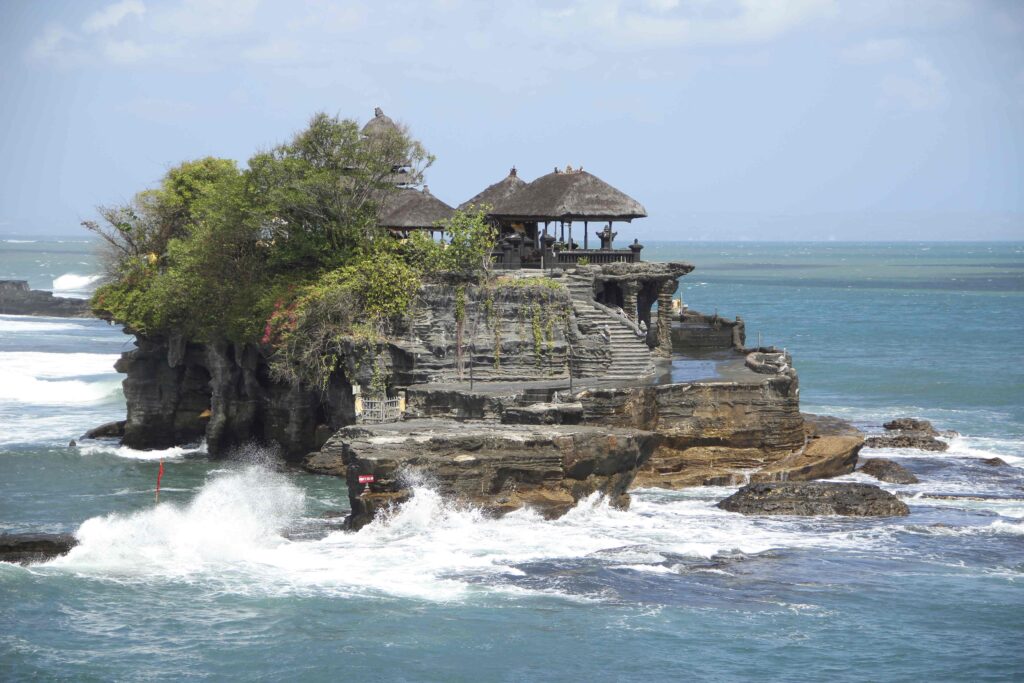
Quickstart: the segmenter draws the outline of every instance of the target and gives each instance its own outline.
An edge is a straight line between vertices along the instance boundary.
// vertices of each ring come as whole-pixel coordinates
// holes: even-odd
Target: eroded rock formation
[[[908,448],[936,452],[944,452],[950,447],[946,442],[939,440],[938,435],[950,436],[956,433],[940,433],[929,421],[912,418],[899,418],[883,424],[883,428],[887,431],[886,435],[869,437],[864,445],[869,448]]]
[[[718,504],[721,509],[748,515],[782,515],[805,516],[832,515],[853,516],[904,516],[909,514],[909,507],[895,496],[872,484],[823,482],[786,482],[782,483],[760,483],[747,485]]]
[[[562,515],[583,498],[597,491],[608,497],[612,504],[623,508],[629,505],[628,491],[638,466],[649,458],[659,437],[643,430],[561,425],[539,426],[441,420],[416,420],[391,424],[352,426],[340,430],[317,452],[309,454],[303,465],[309,471],[346,477],[352,514],[348,525],[356,530],[368,522],[385,506],[407,500],[416,484],[434,488],[442,495],[498,515],[527,505],[550,518]]]
[[[65,317],[92,317],[88,299],[59,297],[48,291],[30,289],[28,282],[23,280],[0,280],[0,314]]]
[[[859,471],[871,476],[883,482],[899,484],[914,484],[920,481],[914,474],[901,465],[891,460],[882,458],[873,458],[865,461]]]
[[[72,534],[23,533],[21,534],[0,534],[0,561],[25,564],[44,562],[68,553],[78,542]]]

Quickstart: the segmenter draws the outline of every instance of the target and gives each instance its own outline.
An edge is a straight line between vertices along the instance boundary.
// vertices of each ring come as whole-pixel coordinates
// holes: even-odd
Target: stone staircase
[[[603,341],[602,332],[606,328],[611,339],[607,344],[611,352],[611,363],[606,367],[597,367],[592,363],[574,361],[574,376],[582,378],[595,377],[619,381],[632,380],[652,374],[655,370],[651,352],[644,339],[637,336],[637,328],[627,317],[618,315],[610,309],[593,300],[593,280],[587,276],[567,275],[564,281],[570,292],[574,312],[581,332],[591,338],[596,337]]]

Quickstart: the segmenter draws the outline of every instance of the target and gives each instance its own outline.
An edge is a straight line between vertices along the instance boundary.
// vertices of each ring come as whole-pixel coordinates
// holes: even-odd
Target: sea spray
[[[104,276],[98,274],[90,275],[82,275],[74,273],[66,273],[54,279],[52,283],[52,288],[55,293],[82,293],[91,291],[94,287]]]
[[[233,565],[258,560],[261,552],[287,542],[280,533],[302,513],[305,494],[284,476],[258,467],[250,466],[213,476],[190,503],[182,506],[167,502],[127,515],[114,514],[87,520],[75,533],[80,543],[69,555],[55,561],[54,565],[88,573],[98,573],[105,577],[146,576],[183,577],[202,572],[222,570]]]

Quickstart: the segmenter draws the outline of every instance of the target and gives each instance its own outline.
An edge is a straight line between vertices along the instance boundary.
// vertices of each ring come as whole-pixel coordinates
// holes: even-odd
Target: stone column
[[[637,306],[638,302],[639,284],[633,280],[619,282],[623,295],[623,308],[628,318],[638,325]]]
[[[672,322],[672,298],[678,287],[678,282],[674,279],[670,279],[661,283],[658,293],[657,338],[657,345],[655,352],[658,356],[670,357],[672,352],[671,328]]]

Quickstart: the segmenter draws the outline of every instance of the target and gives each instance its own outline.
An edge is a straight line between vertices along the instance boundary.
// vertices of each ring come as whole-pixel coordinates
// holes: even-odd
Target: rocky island
[[[22,280],[0,280],[0,314],[65,317],[84,317],[91,316],[89,302],[85,299],[56,296],[50,291],[30,289],[28,281]]]
[[[647,216],[640,203],[588,172],[567,166],[527,183],[513,171],[455,209],[430,194],[421,177],[429,158],[407,132],[379,110],[366,126],[320,115],[291,142],[252,158],[244,172],[226,160],[204,159],[177,167],[132,210],[107,210],[108,226],[89,224],[121,254],[120,269],[91,302],[97,315],[123,323],[137,343],[116,365],[126,376],[127,420],[108,429],[132,448],[163,448],[205,439],[211,457],[224,457],[250,441],[277,448],[284,458],[312,472],[344,478],[348,488],[353,530],[369,522],[383,508],[406,499],[423,483],[456,500],[498,515],[527,505],[554,518],[596,491],[616,506],[628,506],[630,488],[806,481],[851,473],[865,437],[842,420],[800,413],[798,377],[791,354],[773,347],[747,347],[743,321],[689,311],[675,295],[694,264],[644,262],[639,242],[617,248],[615,223]],[[129,214],[139,221],[129,245],[115,226]],[[703,371],[685,371],[698,358]]]

